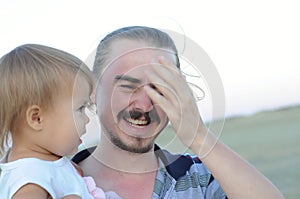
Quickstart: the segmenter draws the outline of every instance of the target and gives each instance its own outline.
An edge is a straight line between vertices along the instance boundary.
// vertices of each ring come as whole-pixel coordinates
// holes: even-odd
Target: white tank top
[[[53,199],[60,199],[65,196],[70,195],[77,195],[82,197],[82,199],[94,199],[89,193],[85,183],[81,176],[77,172],[69,160],[65,157],[55,161],[46,161],[35,158],[26,158],[7,163],[0,163],[1,174],[0,179],[0,199],[11,199],[14,194],[24,185],[30,183],[37,184],[43,188],[50,194]]]

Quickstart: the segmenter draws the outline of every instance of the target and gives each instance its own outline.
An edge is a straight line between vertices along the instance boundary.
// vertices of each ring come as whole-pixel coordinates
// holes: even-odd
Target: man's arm
[[[210,133],[207,133],[206,140],[201,144],[202,141],[198,138],[194,141],[190,148],[194,152],[200,157],[204,157],[201,160],[212,173],[214,177],[219,183],[222,188],[228,197],[232,199],[237,198],[251,199],[252,198],[275,199],[284,198],[278,189],[264,176],[257,170],[228,147],[214,137],[214,135]]]
[[[144,88],[152,100],[161,107],[168,116],[177,135],[183,144],[197,154],[202,161],[211,172],[229,198],[233,199],[248,198],[278,199],[283,197],[279,190],[265,177],[253,167],[221,142],[211,133],[207,129],[202,120],[192,93],[181,73],[176,67],[165,59],[161,58],[158,62],[163,66],[159,67],[153,67],[147,71],[148,77],[151,83],[155,85],[155,88],[148,86]]]

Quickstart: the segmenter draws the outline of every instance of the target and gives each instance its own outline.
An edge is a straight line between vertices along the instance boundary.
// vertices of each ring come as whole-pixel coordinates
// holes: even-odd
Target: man
[[[282,198],[281,194],[266,178],[213,136],[207,129],[203,123],[197,108],[193,95],[179,69],[180,65],[177,50],[173,41],[168,34],[153,28],[136,26],[118,29],[105,37],[98,46],[93,70],[97,81],[96,96],[97,110],[101,125],[101,139],[96,148],[83,151],[74,157],[73,161],[79,164],[85,175],[89,175],[95,178],[97,186],[102,187],[105,191],[114,190],[124,199],[143,198],[211,198],[239,198]],[[169,120],[175,132],[184,145],[194,152],[199,158],[186,155],[173,155],[155,145],[155,139],[166,126]]]

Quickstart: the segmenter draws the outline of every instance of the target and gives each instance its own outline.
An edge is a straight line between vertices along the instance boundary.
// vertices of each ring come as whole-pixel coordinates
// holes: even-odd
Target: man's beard
[[[130,145],[123,142],[120,138],[116,136],[111,132],[108,133],[111,141],[114,145],[125,151],[131,152],[132,153],[136,153],[140,154],[149,152],[150,151],[151,151],[154,146],[154,141],[159,134],[158,134],[153,138],[147,138],[131,137],[131,139],[134,139],[134,144]],[[148,142],[147,144],[143,144],[146,142]]]
[[[123,150],[133,153],[140,153],[138,154],[146,153],[152,150],[154,146],[154,142],[159,133],[153,137],[148,137],[146,138],[127,135],[133,140],[132,143],[128,144],[115,135],[111,132],[109,132],[109,136],[112,143],[116,146]],[[127,118],[138,119],[142,118],[147,121],[147,126],[151,123],[156,122],[159,124],[161,122],[155,108],[154,108],[149,112],[144,112],[140,110],[136,109],[131,110],[129,111],[125,109],[119,112],[120,113],[117,115],[117,119],[119,123],[121,119]]]

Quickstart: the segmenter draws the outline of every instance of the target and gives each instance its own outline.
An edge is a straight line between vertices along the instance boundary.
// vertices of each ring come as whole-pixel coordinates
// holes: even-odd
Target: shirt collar
[[[176,180],[178,180],[178,179],[186,174],[186,171],[188,171],[194,162],[193,163],[192,157],[179,154],[172,154],[169,152],[160,148],[159,146],[155,144],[155,148],[154,148],[156,156],[161,160],[166,168],[167,172]]]
[[[163,164],[165,167],[168,173],[176,180],[177,180],[182,176],[184,176],[189,169],[193,163],[192,157],[178,154],[172,154],[169,152],[165,150],[160,148],[157,144],[155,144],[154,149],[156,155]],[[73,162],[77,164],[79,163],[88,157],[96,148],[96,146],[89,148],[81,151],[75,155],[72,159]]]

